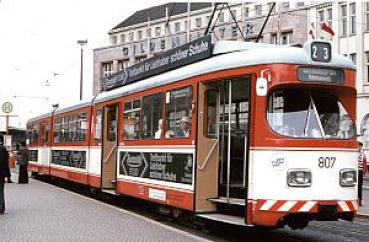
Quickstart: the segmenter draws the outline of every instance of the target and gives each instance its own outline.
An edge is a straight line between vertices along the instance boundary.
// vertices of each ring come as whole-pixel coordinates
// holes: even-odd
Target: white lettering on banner
[[[149,188],[149,198],[155,199],[157,200],[166,201],[166,192],[162,190],[160,190]]]

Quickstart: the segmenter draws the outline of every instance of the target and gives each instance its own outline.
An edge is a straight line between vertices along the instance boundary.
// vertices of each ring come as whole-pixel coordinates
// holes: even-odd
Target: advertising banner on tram
[[[193,172],[193,154],[171,153],[149,152],[148,153],[140,152],[120,151],[120,166],[119,173],[122,175],[137,177],[147,178],[171,182],[187,184],[192,184]]]

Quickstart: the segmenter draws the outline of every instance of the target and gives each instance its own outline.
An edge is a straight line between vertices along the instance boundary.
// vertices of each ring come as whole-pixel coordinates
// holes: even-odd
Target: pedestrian
[[[28,174],[27,170],[28,160],[28,150],[25,145],[25,144],[22,143],[20,148],[17,154],[17,163],[19,166],[19,176],[18,183],[28,183]]]
[[[0,141],[0,215],[4,214],[5,210],[5,196],[4,192],[5,182],[5,177],[7,176],[7,172],[9,168],[8,161],[9,156],[7,151],[4,145]]]
[[[362,198],[362,194],[363,178],[365,175],[367,171],[367,159],[364,153],[363,148],[363,143],[361,142],[359,142],[359,146],[358,163],[358,192],[359,206],[361,206],[363,205]]]

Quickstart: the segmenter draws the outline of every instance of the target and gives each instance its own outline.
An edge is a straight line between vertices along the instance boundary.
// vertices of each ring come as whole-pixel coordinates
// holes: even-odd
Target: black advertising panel
[[[172,182],[187,184],[192,184],[193,174],[193,154],[166,153],[152,152],[147,153],[139,152],[130,152],[120,151],[120,166],[119,173],[122,175],[137,177],[147,178],[165,181]]]
[[[325,62],[326,63],[331,61],[331,46],[329,43],[323,42],[312,42],[311,45],[311,57],[313,61],[321,62]]]
[[[211,36],[207,35],[202,38],[197,39],[188,43],[159,54],[153,57],[131,66],[121,71],[107,77],[102,80],[103,84],[103,90],[109,90],[132,83],[139,80],[171,70],[186,65],[205,59],[211,56],[212,49]]]
[[[29,150],[28,153],[28,160],[31,161],[37,162],[38,160],[38,150]]]
[[[325,83],[340,84],[344,84],[344,75],[343,70],[339,69],[324,68],[304,67],[299,67],[298,70],[298,78],[300,81],[307,82],[318,82]]]
[[[70,167],[78,168],[82,168],[82,169],[86,168],[86,151],[82,151],[62,150],[52,150],[52,159],[51,163],[53,164]]]

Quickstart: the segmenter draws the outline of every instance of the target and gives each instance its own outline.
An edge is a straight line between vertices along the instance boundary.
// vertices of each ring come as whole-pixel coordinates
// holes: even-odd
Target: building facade
[[[321,24],[325,23],[334,31],[334,35],[327,38],[332,40],[334,52],[350,57],[357,67],[357,128],[360,135],[359,139],[363,141],[365,149],[369,152],[369,2],[308,2],[278,2],[273,9],[259,42],[275,44],[301,44],[312,38],[319,39],[328,37],[321,30]],[[101,82],[103,78],[129,66],[159,53],[203,36],[214,8],[214,3],[188,3],[182,2],[165,4],[138,11],[109,31],[110,45],[94,49],[94,84],[93,91],[95,95],[101,92],[102,86]],[[215,41],[224,40],[255,41],[273,3],[260,1],[251,3],[229,3],[229,7],[222,4],[218,5],[210,28]]]
[[[203,36],[214,9],[214,3],[170,3],[153,7],[139,11],[135,13],[109,31],[110,45],[105,47],[94,49],[94,81],[93,94],[95,95],[101,92],[101,82],[102,78],[163,51],[170,49]],[[259,3],[229,3],[229,7],[222,4],[218,5],[211,25],[213,40],[238,40],[255,41],[273,3],[261,2]],[[306,17],[308,13],[307,7],[303,2],[285,3],[279,2],[275,6],[259,42],[278,44],[304,43],[306,39],[307,26]]]

